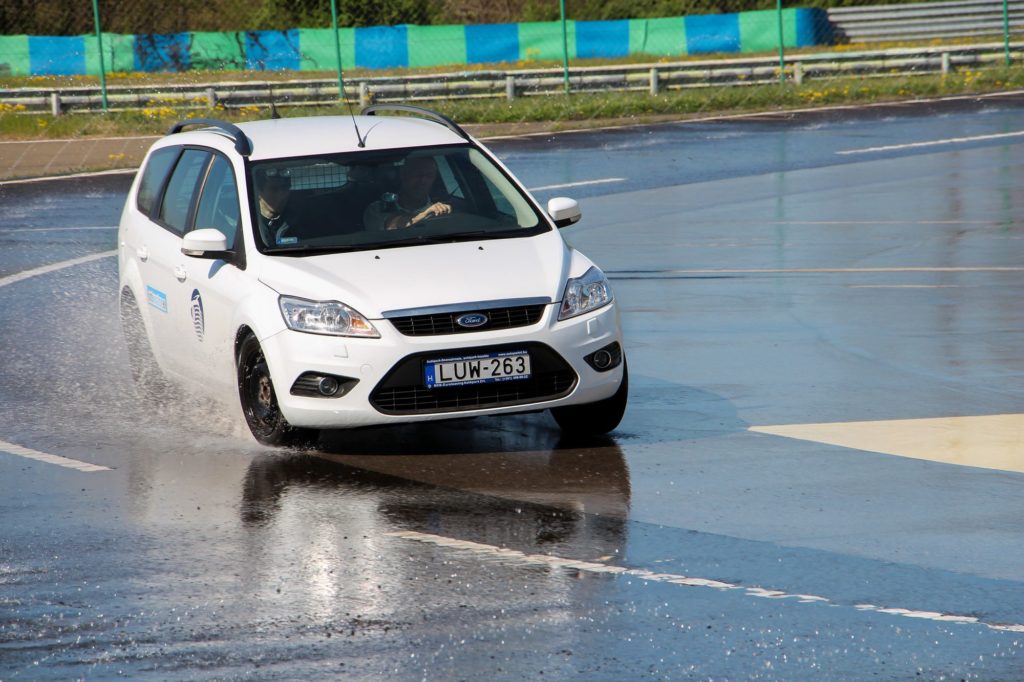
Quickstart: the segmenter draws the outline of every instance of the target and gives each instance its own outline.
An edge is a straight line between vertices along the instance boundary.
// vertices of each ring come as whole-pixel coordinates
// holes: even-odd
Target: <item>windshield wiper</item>
[[[493,230],[476,233],[466,233],[454,235],[456,241],[489,240],[493,240],[515,238],[525,238],[534,236],[544,231],[543,227],[537,226],[538,227],[526,228],[519,227],[503,230]]]
[[[499,239],[522,236],[532,236],[532,231],[521,228],[515,228],[506,230],[482,230],[466,232],[456,232],[447,234],[423,235],[394,241],[382,242],[374,246],[403,245],[422,243],[432,244],[453,243],[468,241]]]
[[[434,244],[447,243],[451,240],[442,235],[421,235],[400,239],[370,242],[359,244],[358,248],[362,250],[421,244]]]
[[[510,230],[493,231],[483,230],[445,234],[417,235],[399,239],[378,241],[344,245],[299,245],[287,247],[276,247],[266,253],[276,255],[294,255],[340,253],[427,244],[439,244],[456,243],[466,241],[500,239],[521,236],[531,236],[534,232],[521,228],[508,229]]]
[[[305,246],[281,247],[276,247],[267,251],[268,254],[275,255],[299,255],[312,253],[317,254],[332,253],[349,252],[362,249],[362,245],[310,246]]]

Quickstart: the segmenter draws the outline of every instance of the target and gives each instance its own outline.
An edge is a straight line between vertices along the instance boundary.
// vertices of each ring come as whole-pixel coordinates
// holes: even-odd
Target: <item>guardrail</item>
[[[337,80],[313,80],[216,83],[119,87],[107,88],[110,111],[166,108],[205,110],[219,105],[229,109],[250,106],[323,106],[338,102]],[[345,90],[346,98],[364,105],[374,102],[404,102],[443,99],[498,98],[560,94],[565,91],[562,69],[538,69],[534,70],[479,71],[394,77],[371,77],[348,80]],[[571,68],[569,80],[572,92],[627,91],[646,91],[652,94],[679,89],[778,83],[780,66],[776,57],[762,57],[649,64]],[[785,77],[798,84],[810,79],[858,75],[862,77],[946,73],[959,68],[979,68],[1003,64],[1006,55],[1004,43],[979,45],[797,54],[787,56]],[[102,96],[99,88],[17,88],[0,91],[0,107],[26,113],[84,111],[102,110]],[[1013,43],[1011,56],[1015,61],[1024,58],[1024,43]]]
[[[895,5],[833,8],[826,10],[837,41],[856,43],[972,37],[1003,34],[1007,27],[1004,21],[1003,2],[999,0],[958,0],[954,2],[943,2]],[[1024,0],[1010,0],[1007,4],[1009,30],[1024,28]]]

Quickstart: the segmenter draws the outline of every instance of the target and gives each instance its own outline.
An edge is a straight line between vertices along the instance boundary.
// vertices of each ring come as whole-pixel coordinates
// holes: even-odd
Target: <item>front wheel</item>
[[[628,398],[628,369],[623,359],[623,374],[621,384],[614,395],[606,399],[589,404],[552,408],[550,412],[564,433],[569,435],[580,436],[593,436],[606,434],[617,427],[624,414]]]
[[[263,444],[273,446],[307,443],[315,441],[318,435],[317,430],[292,427],[281,413],[265,356],[256,337],[249,333],[243,340],[239,347],[238,356],[238,386],[240,402],[244,418],[251,432],[257,441]]]

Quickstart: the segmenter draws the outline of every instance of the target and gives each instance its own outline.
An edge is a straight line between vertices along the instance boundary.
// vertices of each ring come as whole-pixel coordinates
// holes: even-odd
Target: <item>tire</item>
[[[593,403],[556,408],[551,408],[552,415],[564,433],[571,436],[596,436],[606,434],[618,426],[624,414],[628,398],[628,368],[623,359],[623,376],[620,386],[614,395],[606,399]]]
[[[152,351],[146,332],[144,323],[134,295],[126,289],[122,294],[120,305],[120,318],[123,336],[127,347],[129,364],[136,389],[142,399],[150,404],[164,404],[174,399],[173,388],[161,370]]]
[[[303,445],[315,442],[319,434],[318,430],[292,427],[287,421],[279,408],[266,359],[257,339],[252,334],[248,334],[239,345],[237,366],[239,398],[244,418],[254,438],[262,444],[271,446],[294,445]]]

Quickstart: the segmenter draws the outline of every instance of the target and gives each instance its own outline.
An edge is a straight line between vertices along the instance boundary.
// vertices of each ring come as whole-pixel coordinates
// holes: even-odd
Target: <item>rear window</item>
[[[141,179],[137,196],[137,207],[139,211],[148,216],[152,216],[155,204],[158,199],[158,195],[167,175],[181,149],[175,146],[158,150],[151,154],[147,162]]]

